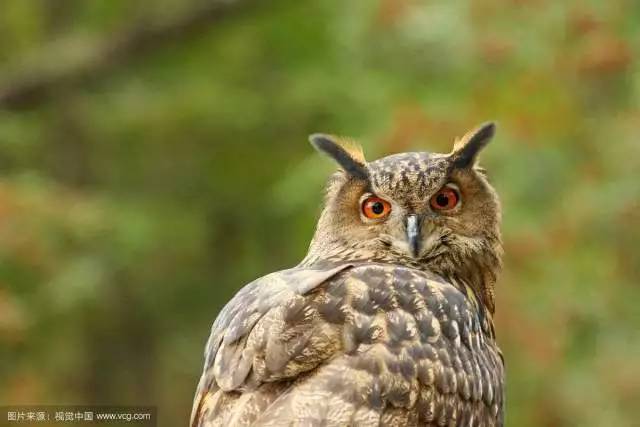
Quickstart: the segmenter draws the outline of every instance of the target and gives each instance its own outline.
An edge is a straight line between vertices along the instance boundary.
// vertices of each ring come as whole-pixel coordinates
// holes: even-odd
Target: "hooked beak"
[[[407,241],[411,254],[415,258],[417,258],[420,252],[421,246],[421,221],[419,216],[414,214],[406,216],[406,233]]]

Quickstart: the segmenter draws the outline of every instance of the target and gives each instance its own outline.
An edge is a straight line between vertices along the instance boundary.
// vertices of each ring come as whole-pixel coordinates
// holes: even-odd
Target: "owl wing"
[[[205,364],[195,397],[191,418],[191,426],[207,425],[204,420],[217,418],[229,409],[227,401],[238,395],[239,390],[255,389],[259,384],[285,378],[291,378],[303,371],[301,367],[286,366],[289,361],[308,346],[305,339],[311,338],[305,316],[310,308],[305,306],[305,300],[303,296],[342,270],[350,268],[351,263],[323,268],[294,268],[273,273],[260,278],[243,287],[222,310],[214,322],[205,350]],[[320,350],[312,356],[307,348],[304,362],[311,368],[328,352]],[[266,399],[274,393],[263,387],[259,389]],[[291,321],[295,321],[295,327],[291,327]]]
[[[382,264],[363,264],[324,270],[325,278],[318,282],[320,275],[294,271],[277,277],[278,286],[250,285],[233,299],[216,320],[207,348],[205,369],[194,404],[193,425],[314,425],[320,422],[332,425],[502,425],[504,371],[501,357],[492,337],[490,319],[472,296],[437,278],[413,269]],[[316,277],[301,286],[298,274]]]

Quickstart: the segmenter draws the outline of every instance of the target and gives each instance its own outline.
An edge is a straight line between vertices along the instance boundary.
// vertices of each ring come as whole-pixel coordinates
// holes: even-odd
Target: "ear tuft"
[[[455,166],[461,168],[466,168],[472,166],[476,163],[477,157],[479,153],[491,140],[495,133],[496,125],[492,122],[487,122],[468,132],[461,138],[455,141],[453,149],[450,155]]]
[[[316,150],[328,155],[332,158],[348,173],[353,176],[364,179],[368,178],[368,172],[366,168],[366,162],[362,148],[357,142],[351,139],[324,134],[312,134],[309,138],[309,140]]]

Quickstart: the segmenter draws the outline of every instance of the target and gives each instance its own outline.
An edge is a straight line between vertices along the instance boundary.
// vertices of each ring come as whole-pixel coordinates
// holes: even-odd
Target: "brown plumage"
[[[501,249],[499,228],[500,210],[497,196],[476,163],[477,154],[493,137],[494,126],[488,123],[458,140],[451,154],[404,153],[367,163],[359,147],[328,135],[313,135],[312,144],[338,161],[341,168],[328,183],[326,202],[307,256],[297,267],[264,276],[242,288],[219,314],[206,347],[204,371],[197,390],[192,415],[192,426],[377,425],[389,426],[426,425],[494,426],[503,424],[504,390],[504,368],[493,330],[494,284],[500,267]]]

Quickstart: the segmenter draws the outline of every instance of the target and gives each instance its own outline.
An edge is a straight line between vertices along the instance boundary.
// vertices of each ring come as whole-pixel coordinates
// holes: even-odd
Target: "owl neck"
[[[330,244],[316,245],[312,242],[309,252],[299,265],[305,267],[352,262],[369,262],[399,265],[424,271],[439,276],[456,287],[467,296],[472,289],[475,298],[492,314],[495,309],[494,286],[501,268],[501,258],[502,250],[500,238],[496,236],[471,247],[466,247],[464,251],[450,251],[432,259],[418,260],[397,252],[391,251],[387,248],[383,250],[374,250],[364,247],[358,247],[339,240],[332,241]]]
[[[431,262],[427,267],[431,271],[441,276],[458,288],[467,295],[467,287],[472,289],[476,297],[486,308],[491,313],[495,312],[495,298],[494,287],[501,269],[502,263],[501,259],[502,251],[501,243],[499,237],[492,241],[491,239],[483,242],[482,244],[468,252],[452,252],[446,253]]]

